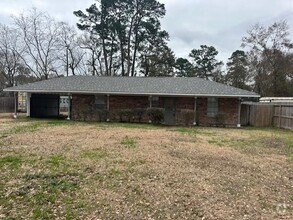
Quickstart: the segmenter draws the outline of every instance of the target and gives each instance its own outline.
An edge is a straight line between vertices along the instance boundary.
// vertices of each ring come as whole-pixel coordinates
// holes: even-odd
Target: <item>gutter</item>
[[[242,97],[257,98],[261,97],[261,96],[257,94],[253,95],[230,95],[222,94],[224,95],[214,94],[181,94],[161,93],[137,93],[117,92],[104,92],[84,91],[58,91],[38,90],[27,90],[11,89],[7,88],[2,91],[11,92],[18,92],[37,93],[45,93],[50,94],[55,93],[68,95],[69,94],[84,94],[103,95],[120,95],[131,96],[129,95],[136,96],[158,96],[187,97],[222,97],[233,98],[237,97],[238,98]]]

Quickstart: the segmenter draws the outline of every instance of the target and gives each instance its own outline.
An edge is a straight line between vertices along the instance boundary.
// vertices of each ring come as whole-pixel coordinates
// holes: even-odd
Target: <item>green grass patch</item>
[[[6,156],[5,156],[1,158],[0,159],[0,167],[7,166],[8,166],[12,169],[16,169],[19,168],[22,162],[21,157],[18,155],[8,155]]]
[[[50,126],[59,126],[68,125],[72,125],[74,122],[68,120],[62,119],[64,120],[55,120],[49,121],[46,123]]]
[[[223,137],[219,138],[212,137],[209,141],[208,139],[208,143],[221,147],[225,147],[225,146],[234,148],[244,153],[255,154],[278,154],[285,155],[291,158],[293,154],[293,148],[291,144],[291,139],[289,143],[287,139],[285,136],[274,135],[270,137],[264,136],[266,137],[256,137],[252,136],[249,138],[236,138],[224,139]]]
[[[97,123],[97,126],[100,127],[118,127],[122,128],[139,129],[158,129],[162,127],[162,126],[150,124],[142,123]]]
[[[47,180],[41,185],[45,190],[46,190],[50,192],[57,192],[55,191],[67,192],[72,191],[80,187],[77,181],[73,179],[65,179],[67,178],[61,179],[56,178],[52,178]]]
[[[137,144],[136,140],[127,136],[123,138],[121,142],[121,145],[123,145],[127,148],[132,149],[136,148]]]
[[[111,168],[109,172],[110,176],[115,177],[116,177],[122,174],[122,172],[120,170],[113,168],[112,169]]]
[[[66,158],[63,155],[59,154],[57,155],[53,155],[49,156],[48,160],[47,158],[47,163],[54,167],[60,167],[61,165],[65,165]]]
[[[83,179],[79,173],[59,173],[30,173],[23,175],[19,174],[14,177],[18,179],[17,183],[12,188],[4,183],[2,188],[0,187],[1,191],[0,196],[0,202],[2,206],[2,214],[8,218],[6,219],[52,219],[56,218],[56,214],[58,213],[59,217],[68,219],[77,218],[79,210],[85,209],[87,204],[83,202],[84,196],[80,188],[80,184]],[[6,188],[10,187],[10,194],[3,193]],[[12,208],[16,211],[11,212]]]
[[[20,126],[17,127],[12,130],[12,133],[18,133],[33,132],[37,131],[39,128],[43,126],[41,123],[33,123],[31,124]]]
[[[34,202],[32,203],[40,205],[45,205],[49,203],[54,203],[56,201],[57,197],[57,195],[53,193],[39,192],[35,193],[32,197],[32,199]]]
[[[32,215],[32,219],[51,219],[55,218],[52,216],[54,216],[52,210],[48,209],[50,208],[42,207],[37,207],[33,209]]]
[[[185,133],[191,135],[196,135],[198,133],[197,129],[193,128],[183,127],[177,127],[179,128],[175,128],[174,131],[182,133]]]
[[[38,174],[27,174],[23,176],[23,180],[24,179],[29,182],[38,182],[38,185],[43,186],[41,187],[47,191],[54,191],[58,190],[65,191],[71,191],[79,187],[79,181],[81,177],[78,173],[51,173],[47,174],[42,173]]]
[[[94,149],[92,150],[85,150],[81,152],[81,157],[84,158],[88,158],[94,160],[98,160],[106,157],[107,155],[107,154],[104,150],[98,149]]]

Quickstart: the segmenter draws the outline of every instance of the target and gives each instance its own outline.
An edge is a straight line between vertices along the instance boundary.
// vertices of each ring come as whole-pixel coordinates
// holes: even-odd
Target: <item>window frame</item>
[[[94,98],[94,105],[95,109],[100,110],[105,110],[106,108],[106,103],[107,105],[106,100],[106,99],[104,95],[95,95]]]
[[[210,117],[214,117],[212,118],[216,117],[216,116],[219,112],[219,98],[211,97],[207,99],[207,116]]]

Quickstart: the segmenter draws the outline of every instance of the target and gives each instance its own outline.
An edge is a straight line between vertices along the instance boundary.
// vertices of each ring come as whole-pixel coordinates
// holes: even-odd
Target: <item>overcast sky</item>
[[[167,14],[162,22],[163,28],[169,32],[171,38],[169,45],[174,51],[177,57],[187,57],[191,50],[203,44],[214,46],[220,52],[218,58],[226,62],[227,59],[233,51],[240,48],[241,43],[241,39],[249,28],[256,23],[260,23],[268,25],[276,21],[287,20],[290,26],[291,38],[293,40],[293,0],[158,0],[166,5]],[[71,13],[75,10],[83,10],[96,1],[92,0],[0,0],[0,22],[8,24],[11,22],[10,15],[16,15],[25,10],[35,7],[43,11],[46,11],[58,20],[66,21],[72,24],[76,23],[78,19]]]

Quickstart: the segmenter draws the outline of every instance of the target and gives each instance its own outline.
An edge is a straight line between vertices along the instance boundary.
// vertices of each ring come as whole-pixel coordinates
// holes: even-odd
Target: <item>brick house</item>
[[[257,98],[260,96],[255,93],[214,82],[194,77],[188,78],[164,78],[158,77],[154,78],[132,77],[108,77],[86,76],[72,76],[68,77],[56,78],[5,89],[5,91],[22,92],[27,92],[27,115],[33,117],[55,117],[59,115],[59,102],[60,96],[67,96],[71,99],[68,110],[68,119],[77,120],[81,120],[97,121],[98,119],[96,112],[103,110],[107,111],[107,121],[114,121],[118,119],[113,117],[114,113],[125,109],[132,110],[138,109],[159,108],[164,109],[164,124],[170,125],[185,124],[188,118],[188,124],[199,125],[215,125],[221,114],[224,119],[224,124],[231,126],[240,126],[241,99],[246,98]],[[145,113],[142,117],[142,122],[149,122],[149,119]],[[186,118],[186,112],[192,113],[192,117]]]

